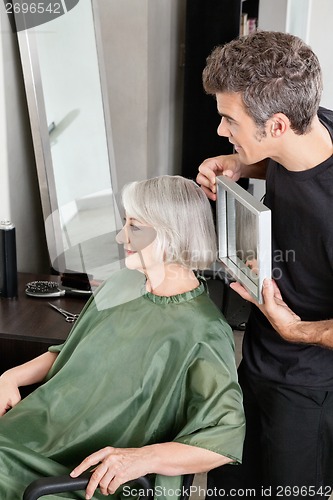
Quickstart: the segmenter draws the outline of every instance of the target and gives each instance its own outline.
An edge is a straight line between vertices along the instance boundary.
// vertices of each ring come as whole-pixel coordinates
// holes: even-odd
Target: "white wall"
[[[148,6],[147,0],[99,0],[99,6],[104,55],[108,89],[108,96],[112,126],[112,133],[118,184],[119,188],[125,183],[132,180],[145,178],[147,169],[148,85],[148,41],[147,28]]]
[[[286,16],[287,12],[288,0],[259,0],[259,5],[258,26],[260,29],[270,31],[286,31]]]
[[[148,148],[147,177],[160,174],[170,174],[181,173],[181,152],[183,97],[183,69],[180,65],[180,46],[184,43],[185,1],[170,2],[170,0],[150,0],[148,14]]]
[[[184,0],[173,2],[164,0],[100,0],[99,5],[108,88],[108,97],[111,115],[114,150],[119,190],[126,183],[136,179],[142,179],[164,173],[175,173],[180,171],[181,117],[182,112],[181,95],[183,70],[179,67],[178,60],[184,20]]]
[[[332,56],[333,38],[333,32],[332,28],[333,24],[333,4],[332,0],[312,0],[309,28],[309,43],[319,59],[323,70],[324,88],[323,97],[321,103],[324,106],[333,109],[333,60]]]

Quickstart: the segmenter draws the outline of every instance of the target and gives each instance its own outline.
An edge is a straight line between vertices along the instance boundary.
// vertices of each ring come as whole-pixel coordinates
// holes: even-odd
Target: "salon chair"
[[[76,478],[73,478],[68,475],[42,478],[36,480],[29,485],[26,489],[23,496],[23,500],[35,500],[43,496],[73,491],[79,491],[85,489],[90,479],[91,473],[85,473]],[[148,499],[154,498],[152,494],[154,485],[153,478],[155,477],[153,476],[143,476],[125,484],[130,486],[132,485],[144,492],[144,495],[139,498]],[[188,500],[191,486],[194,478],[194,474],[187,474],[183,476],[183,483],[182,494],[180,500]]]
[[[201,275],[207,280],[207,284],[210,297],[216,305],[223,313],[227,321],[233,330],[244,331],[251,309],[251,304],[243,299],[234,291],[229,287],[231,280],[227,273],[218,261],[216,261],[211,268],[200,272]]]

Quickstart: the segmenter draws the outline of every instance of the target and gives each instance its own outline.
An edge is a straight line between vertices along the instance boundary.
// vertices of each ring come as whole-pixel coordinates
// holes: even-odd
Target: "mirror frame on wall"
[[[51,251],[61,258],[64,253],[62,230],[59,215],[59,206],[56,194],[56,187],[51,150],[51,146],[45,104],[36,38],[35,27],[17,33],[26,94],[32,135],[41,200],[42,209],[45,225],[45,229],[51,264],[52,267]],[[101,37],[101,30],[99,22],[98,0],[90,0],[92,11],[100,82],[104,120],[107,151],[112,190],[116,194],[118,190],[112,136],[111,122],[108,99],[106,78]],[[115,196],[112,196],[115,218],[119,212],[116,204]],[[67,266],[64,260],[63,269]]]

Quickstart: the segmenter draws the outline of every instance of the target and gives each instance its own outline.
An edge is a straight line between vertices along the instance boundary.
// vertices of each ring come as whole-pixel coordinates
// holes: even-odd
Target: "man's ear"
[[[268,130],[272,137],[281,137],[284,133],[290,129],[290,121],[288,117],[284,114],[282,113],[276,113],[270,119],[268,125]]]

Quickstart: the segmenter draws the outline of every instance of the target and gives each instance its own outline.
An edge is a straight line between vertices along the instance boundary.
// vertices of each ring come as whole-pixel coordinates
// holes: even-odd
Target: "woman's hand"
[[[0,416],[3,416],[8,410],[12,408],[21,401],[21,395],[19,390],[17,386],[10,378],[3,374],[0,378]]]
[[[42,382],[59,354],[57,353],[47,352],[21,365],[11,368],[2,374],[0,378],[0,416],[4,415],[7,411],[21,401],[21,397],[19,387],[25,386],[37,383]]]
[[[149,447],[135,448],[120,448],[106,447],[90,455],[78,466],[70,474],[73,478],[78,476],[88,469],[96,465],[98,465],[94,470],[86,489],[86,499],[90,499],[93,495],[98,486],[102,494],[105,495],[113,494],[121,485],[129,481],[152,472],[149,467],[150,461],[149,459],[150,455]]]
[[[114,493],[122,484],[142,476],[152,473],[170,476],[206,472],[212,469],[233,461],[228,457],[206,449],[176,442],[167,442],[149,445],[140,448],[117,448],[107,447],[90,455],[77,467],[71,473],[71,477],[76,477],[97,464],[86,489],[86,499],[90,499],[99,485],[102,494],[106,495]]]
[[[197,183],[202,187],[208,198],[215,201],[216,199],[216,176],[223,175],[227,176],[236,182],[241,176],[242,163],[240,163],[238,154],[232,154],[230,155],[223,155],[206,159],[199,167],[199,173],[196,179]]]

